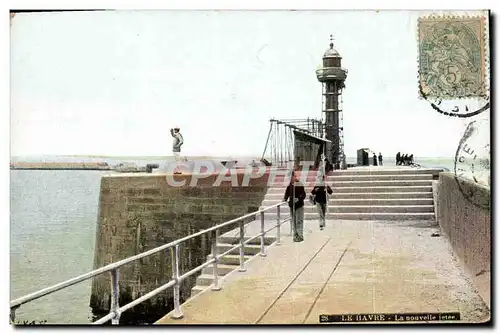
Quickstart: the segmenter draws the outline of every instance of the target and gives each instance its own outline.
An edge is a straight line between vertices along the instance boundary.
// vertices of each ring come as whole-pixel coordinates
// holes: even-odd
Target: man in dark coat
[[[375,153],[373,153],[373,165],[376,166],[377,166],[377,157]]]
[[[303,185],[298,181],[300,180],[293,174],[289,185],[287,186],[284,197],[284,201],[288,201],[290,209],[294,234],[293,241],[296,242],[300,242],[304,240],[303,235],[304,208],[304,201],[306,197],[306,193]]]
[[[314,201],[318,209],[320,220],[319,218],[320,231],[325,227],[325,220],[326,210],[328,199],[327,193],[332,194],[333,192],[331,188],[326,184],[325,180],[325,176],[322,176],[321,181],[315,186],[311,192],[314,197]]]
[[[383,157],[381,153],[379,151],[378,160],[379,166],[382,166],[383,164]]]
[[[404,154],[402,158],[403,162],[403,165],[408,165],[408,155],[406,154]]]
[[[400,165],[401,163],[401,154],[399,151],[396,155],[396,165]]]
[[[330,163],[328,159],[325,159],[325,173],[328,174],[329,174],[331,170],[332,171],[334,166]]]

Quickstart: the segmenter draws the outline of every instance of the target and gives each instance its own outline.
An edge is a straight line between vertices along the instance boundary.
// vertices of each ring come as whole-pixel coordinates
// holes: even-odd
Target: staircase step
[[[356,199],[391,199],[414,198],[433,198],[432,187],[431,191],[421,192],[372,192],[358,193],[338,192],[334,193],[330,196],[330,200],[355,198]]]
[[[231,265],[238,266],[240,263],[240,259],[239,255],[225,255],[225,256],[219,259],[219,264]],[[249,260],[252,256],[245,255],[244,258],[244,260],[245,262]],[[207,259],[211,259],[212,258],[212,254],[211,254],[207,256]]]
[[[329,183],[339,181],[371,181],[394,180],[433,180],[433,174],[361,174],[355,175],[344,174],[340,175],[331,175],[327,176],[327,182]],[[277,175],[270,179],[275,183],[282,183],[284,182],[289,183],[291,177],[286,177],[282,175]],[[318,175],[309,175],[298,178],[302,182],[316,182],[320,179]]]
[[[400,199],[407,198],[424,199],[433,198],[433,194],[430,190],[429,192],[382,192],[378,193],[374,192],[356,193],[345,193],[339,192],[329,195],[330,203],[337,199]],[[269,193],[264,196],[264,201],[277,201],[274,203],[277,203],[283,199],[283,193]]]
[[[231,272],[235,269],[238,268],[238,265],[218,264],[217,267],[218,272],[219,276],[224,276]],[[201,274],[212,274],[213,272],[213,266],[212,264],[208,266],[204,268],[203,267]]]
[[[421,219],[425,220],[430,219],[435,219],[435,215],[434,212],[341,212],[343,213],[335,212],[328,212],[326,218],[333,220],[385,220],[394,220],[417,219]],[[317,213],[304,213],[304,220],[319,220],[319,214]]]
[[[214,266],[212,264],[204,268],[203,267],[201,274],[197,277],[196,282],[196,286],[191,289],[191,298],[208,287],[213,283],[214,278],[213,274],[213,270]],[[219,277],[219,281],[224,278],[224,276],[230,273],[239,267],[239,255],[226,255],[218,260],[220,261],[217,266],[217,273]],[[227,250],[232,247],[232,245],[226,244],[218,244],[218,248]],[[250,255],[245,255],[244,258],[245,262],[251,258],[256,255],[254,254]],[[246,245],[245,249],[250,248],[253,252],[256,247],[252,246]],[[207,259],[211,259],[213,254],[207,255]],[[260,247],[258,247],[259,253],[260,251]]]
[[[388,168],[384,167],[380,168],[374,167],[366,167],[362,168],[355,168],[344,170],[340,170],[332,171],[328,176],[351,175],[391,175],[416,174],[431,174],[435,176],[439,175],[439,172],[445,171],[443,169],[433,168],[422,168],[400,167]]]
[[[244,250],[244,254],[247,255],[254,255],[259,253],[260,251],[260,240],[258,245],[253,245],[249,244],[245,245]],[[235,245],[229,244],[224,244],[220,243],[216,245],[218,246],[217,247],[219,254],[221,254],[227,251]],[[239,255],[239,249],[236,249],[231,252],[228,254],[235,255]]]
[[[308,212],[313,213],[317,212],[317,207],[312,205],[307,202],[308,203],[304,205],[304,212],[306,213]],[[278,209],[274,208],[265,211],[265,215],[266,219],[274,219],[268,217],[276,217],[277,210]],[[283,205],[280,210],[280,214],[282,215],[282,219],[289,215],[290,211],[290,209],[287,205]],[[261,209],[266,207],[264,206],[263,206],[259,208]]]
[[[328,176],[327,179],[328,183],[339,181],[373,181],[394,180],[433,180],[433,174],[388,174],[374,175],[368,174],[366,175],[336,175]]]
[[[273,176],[271,175],[269,179],[271,182],[280,184],[282,183],[287,184],[290,182],[290,178],[288,175],[287,177],[280,175]],[[309,175],[306,177],[307,176],[302,177],[298,177],[301,182],[316,182],[320,179],[319,176],[315,175]]]
[[[333,193],[361,193],[372,192],[376,193],[383,192],[432,192],[432,184],[427,186],[383,186],[361,187],[332,187]],[[285,191],[285,188],[280,188],[274,187],[268,189],[268,194],[280,194],[284,195]],[[309,193],[313,188],[306,188],[306,192]]]
[[[435,213],[375,213],[372,212],[368,213],[327,213],[327,219],[340,220],[402,220],[400,221],[409,220],[435,220]],[[308,220],[319,219],[319,215],[305,215],[305,219]]]
[[[439,176],[439,173],[445,170],[441,168],[423,168],[397,167],[389,168],[385,167],[372,167],[352,168],[345,170],[338,170],[330,172],[327,177],[338,176],[368,176],[391,175],[399,175],[397,176],[406,175],[433,175],[433,177]],[[290,173],[290,170],[284,169],[278,170],[268,170],[273,177],[280,178],[289,177]],[[321,174],[316,171],[308,170],[310,171],[299,172],[295,172],[298,177],[306,177],[305,174],[309,177],[316,177]]]
[[[364,198],[354,199],[341,199],[336,198],[328,200],[329,206],[341,205],[433,205],[433,198],[407,198],[385,199],[368,199]],[[280,200],[263,200],[261,209],[267,207],[280,203]],[[304,207],[316,207],[308,201],[306,201]],[[287,212],[289,206],[282,206],[280,210],[283,212]],[[265,212],[277,211],[277,208],[273,208]]]
[[[376,213],[374,212],[388,213],[401,212],[399,213],[409,212],[413,213],[420,212],[434,212],[434,205],[345,205],[341,206],[335,205],[337,206],[331,206],[328,208],[328,212],[335,213],[354,213],[367,212]]]
[[[196,286],[211,286],[214,280],[214,278],[213,274],[202,274],[196,278]],[[220,275],[219,275],[219,281],[225,277]]]
[[[208,288],[210,286],[206,286],[196,285],[191,289],[191,297],[195,297],[194,296]]]
[[[235,245],[240,242],[239,237],[240,236],[228,236],[224,235],[219,237],[219,243],[234,245]],[[269,245],[275,242],[276,238],[277,237],[265,235],[264,239],[264,243],[265,245]],[[256,238],[254,239],[247,244],[249,245],[260,245],[260,238]],[[245,241],[246,240],[250,239],[248,237],[244,237]]]
[[[340,199],[336,198],[328,202],[334,206],[363,205],[429,205],[433,206],[433,198],[426,198],[422,199],[416,198],[408,198],[386,199]]]
[[[343,187],[392,187],[396,186],[400,187],[407,186],[432,186],[432,180],[376,180],[354,181],[341,181],[329,182],[328,185],[333,189]],[[280,182],[274,182],[271,186],[272,189],[283,189],[283,193],[288,185],[289,184]],[[306,188],[311,189],[318,184],[315,182],[306,182],[301,184]]]
[[[419,219],[419,217],[428,217],[423,219],[435,219],[435,215],[434,212],[327,212],[327,219],[340,220],[372,220],[383,219],[392,220],[399,219],[403,220],[406,219],[410,219],[414,216]],[[319,220],[319,213],[304,213],[304,220]],[[270,213],[268,217],[276,218],[276,214]],[[281,217],[283,220],[283,215]]]
[[[381,212],[385,213],[400,212],[434,212],[434,205],[328,205],[328,213],[346,213],[350,212],[354,213],[369,212]],[[317,207],[310,205],[304,205],[304,214],[317,214]],[[277,214],[277,210],[270,210],[266,211],[266,219],[273,219]],[[280,212],[281,217],[283,218],[287,217],[290,213],[290,208],[286,207],[283,207]]]

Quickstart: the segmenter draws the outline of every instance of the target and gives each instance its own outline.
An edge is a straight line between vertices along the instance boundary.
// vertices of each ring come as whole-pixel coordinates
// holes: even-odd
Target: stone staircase
[[[407,167],[396,167],[392,168],[378,167],[365,167],[332,172],[327,178],[327,182],[333,190],[333,194],[329,196],[327,219],[361,220],[435,220],[432,186],[432,180],[442,170],[432,169],[419,169]],[[287,184],[277,177],[275,183],[269,189],[262,204],[263,208],[282,201]],[[317,172],[310,171],[301,179],[309,196],[317,178]],[[320,218],[316,208],[307,199],[304,208],[304,219],[309,220]],[[280,211],[287,216],[290,211],[289,207],[284,207]]]
[[[327,219],[358,220],[435,220],[432,181],[442,170],[432,169],[398,168],[388,169],[384,167],[374,168],[366,168],[356,168],[340,171],[334,171],[326,178],[334,193],[329,198]],[[269,188],[262,203],[261,208],[270,206],[279,203],[283,198],[287,184],[284,175],[277,175],[273,183]],[[219,280],[239,268],[239,249],[235,249],[219,261],[218,268]],[[190,292],[192,297],[210,287],[213,282],[213,264],[202,270],[201,275],[197,277],[196,284]],[[239,227],[219,237],[217,244],[217,251],[219,255],[239,243]],[[244,247],[245,262],[260,253],[260,239],[256,238]],[[304,182],[308,196],[316,181],[318,176],[316,171],[310,171],[300,180]],[[256,220],[247,224],[245,236],[252,237],[260,232],[260,218],[256,215]],[[305,205],[305,219],[310,220],[319,218],[316,208],[306,200]],[[265,218],[266,229],[276,223],[277,209],[266,211]],[[276,239],[274,229],[265,238],[265,246],[273,244]],[[291,212],[287,206],[281,206],[281,218],[286,219]],[[207,258],[212,258],[212,253]],[[286,227],[281,231],[287,231]]]
[[[239,269],[239,249],[236,249],[221,258],[217,267],[219,279],[219,283],[228,274]],[[212,285],[214,279],[213,272],[213,265],[210,265],[202,269],[201,275],[197,277],[196,284],[191,291],[191,297],[192,297],[208,288]],[[217,244],[217,253],[222,254],[239,243],[239,228],[238,228],[219,237]],[[255,238],[244,247],[245,262],[253,257],[258,255],[260,251],[260,238]],[[274,235],[266,235],[264,239],[264,243],[266,247],[274,243],[276,239]],[[252,229],[252,232],[248,233],[248,228],[246,228],[245,236],[247,233],[250,235],[244,239],[246,240],[259,233],[258,228]],[[260,220],[258,220],[248,223],[254,227],[260,226]],[[209,254],[206,259],[211,259],[213,255]],[[276,224],[275,220],[268,223]],[[272,234],[272,231],[268,233]]]

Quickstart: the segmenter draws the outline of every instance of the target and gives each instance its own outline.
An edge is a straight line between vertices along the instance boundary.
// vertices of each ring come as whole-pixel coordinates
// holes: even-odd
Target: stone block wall
[[[267,175],[257,178],[251,179],[247,186],[237,186],[229,181],[214,186],[217,176],[213,175],[199,180],[196,186],[190,186],[192,175],[175,175],[175,181],[187,181],[184,187],[174,187],[168,184],[165,175],[159,174],[119,174],[102,178],[101,184],[98,221],[96,237],[94,268],[98,268],[160,246],[193,233],[258,210],[267,190]],[[159,253],[123,266],[119,272],[120,297],[121,306],[168,282],[172,278],[171,257],[169,250]],[[120,323],[153,322],[172,309],[172,288],[123,313]],[[203,263],[210,252],[214,235],[204,235],[183,243],[180,247],[180,274],[185,273]],[[110,274],[106,273],[93,279],[90,305],[95,316],[101,317],[109,312],[111,291],[110,284]],[[183,282],[181,292],[181,302],[190,297],[191,289],[195,284],[196,274]],[[238,176],[238,185],[242,184],[244,176],[241,172]],[[221,234],[237,227],[237,224],[222,231]]]
[[[491,207],[484,207],[484,203],[490,203],[490,189],[468,180],[459,179],[460,183],[460,188],[453,173],[440,173],[437,195],[437,217],[441,230],[448,239],[453,250],[461,265],[464,272],[471,280],[484,301],[490,308],[491,250]],[[471,194],[474,198],[473,202],[468,198]],[[481,203],[480,207],[473,203]]]

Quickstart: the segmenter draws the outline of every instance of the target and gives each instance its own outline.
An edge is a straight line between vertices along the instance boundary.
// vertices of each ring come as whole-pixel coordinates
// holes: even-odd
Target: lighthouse
[[[325,132],[326,138],[329,142],[326,146],[326,157],[332,164],[334,169],[346,168],[343,138],[343,127],[342,123],[343,119],[342,112],[342,92],[345,87],[345,82],[347,75],[347,70],[341,67],[341,57],[339,53],[334,47],[332,34],[330,37],[330,44],[323,57],[323,66],[316,71],[317,80],[322,84],[322,111],[324,114]]]

